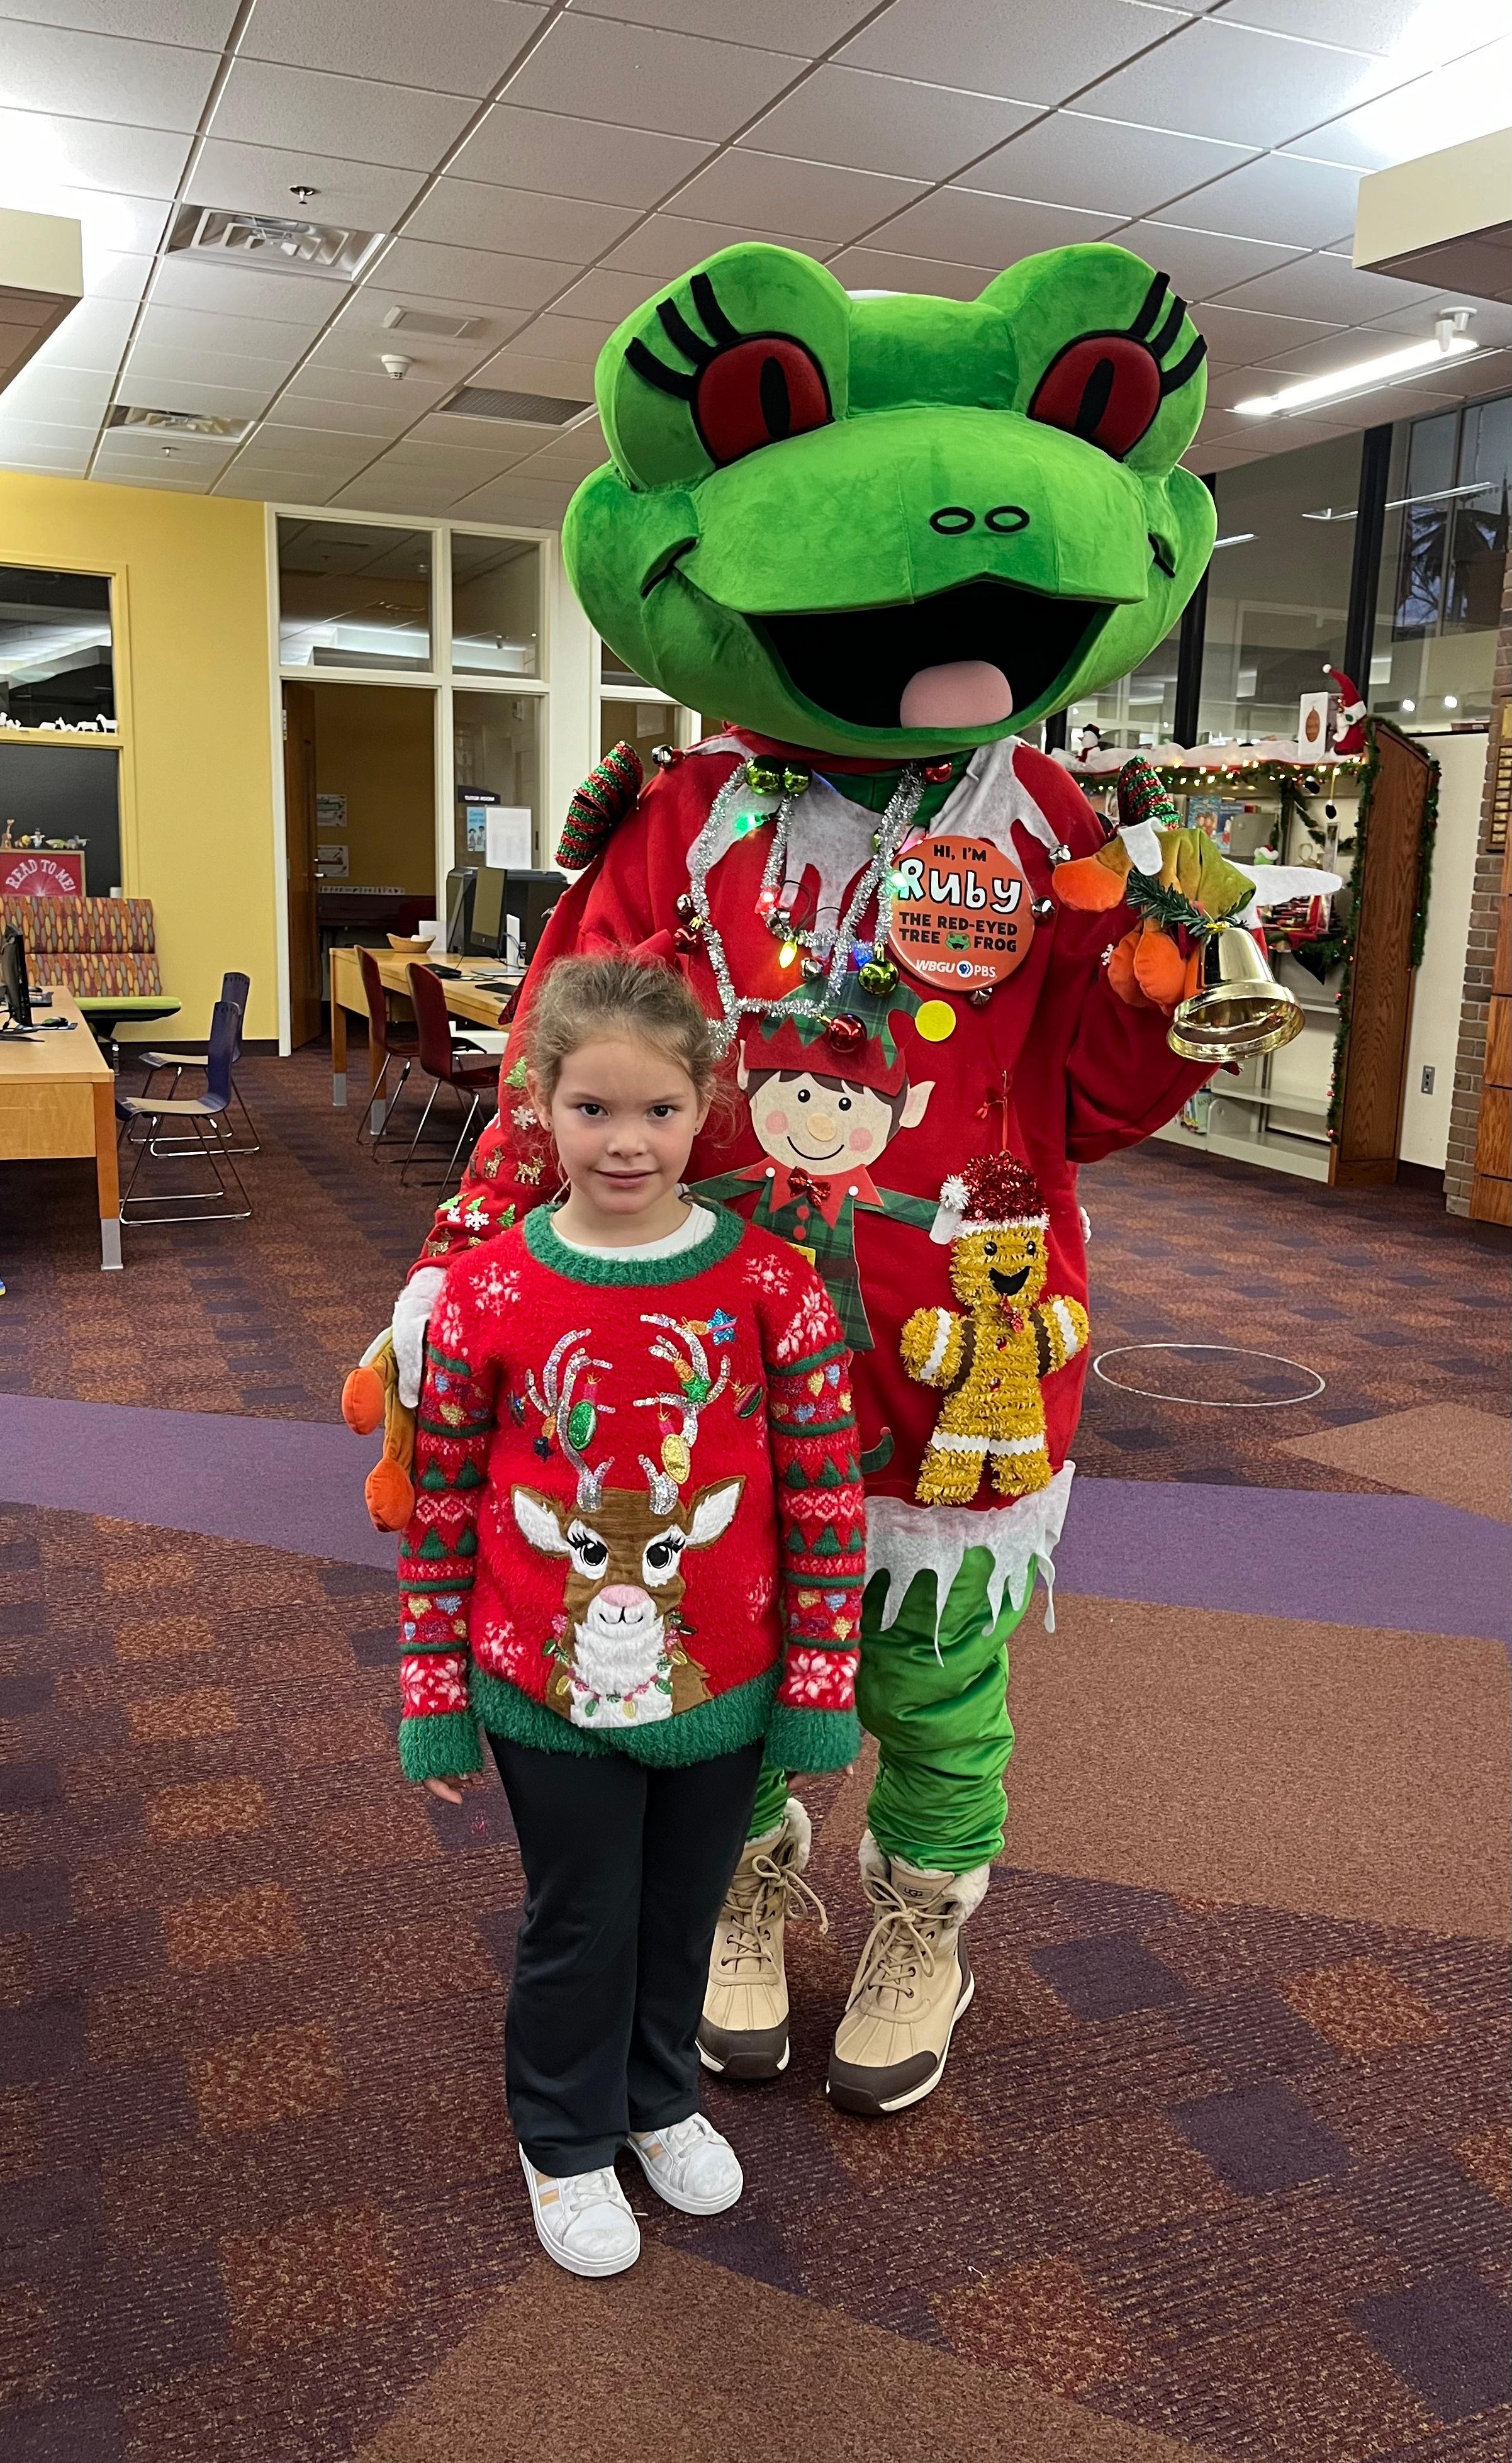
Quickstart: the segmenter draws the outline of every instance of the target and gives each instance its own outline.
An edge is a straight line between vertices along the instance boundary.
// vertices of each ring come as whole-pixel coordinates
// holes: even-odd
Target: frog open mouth
[[[1052,597],[983,578],[917,600],[838,613],[768,615],[750,620],[795,692],[810,706],[850,726],[892,731],[916,728],[989,727],[1042,701],[1064,673],[1077,666],[1113,610],[1111,602]]]

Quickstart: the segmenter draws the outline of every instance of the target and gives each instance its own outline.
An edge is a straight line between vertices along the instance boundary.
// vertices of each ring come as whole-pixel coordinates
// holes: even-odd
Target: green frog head
[[[745,243],[720,252],[636,311],[605,346],[597,367],[597,404],[613,458],[577,490],[563,530],[569,574],[592,620],[628,666],[694,708],[806,748],[887,759],[941,752],[1015,733],[1135,666],[1171,630],[1206,566],[1216,525],[1209,490],[1177,461],[1195,434],[1205,400],[1204,346],[1165,276],[1112,244],[1068,247],[1022,260],[968,303],[921,294],[852,295],[815,261],[776,247]]]

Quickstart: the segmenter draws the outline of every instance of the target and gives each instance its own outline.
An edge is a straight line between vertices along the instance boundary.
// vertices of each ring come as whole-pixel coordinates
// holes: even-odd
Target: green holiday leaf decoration
[[[480,1467],[466,1460],[461,1468],[456,1485],[459,1490],[473,1490],[486,1484],[486,1473]]]
[[[478,1545],[477,1534],[470,1528],[464,1528],[459,1536],[454,1552],[460,1558],[470,1557],[476,1553]]]
[[[448,1484],[444,1472],[438,1464],[432,1462],[422,1473],[420,1484],[422,1489],[431,1492],[445,1490]]]
[[[838,1467],[832,1458],[827,1458],[822,1469],[817,1485],[825,1489],[833,1489],[843,1484],[841,1472]]]
[[[799,1463],[795,1460],[788,1465],[784,1476],[784,1485],[791,1490],[798,1491],[806,1490],[810,1485]]]
[[[832,1526],[826,1526],[820,1533],[813,1544],[811,1553],[817,1557],[832,1557],[844,1553],[838,1534]]]
[[[432,1560],[445,1558],[449,1552],[439,1531],[433,1529],[425,1535],[417,1553],[421,1559]]]

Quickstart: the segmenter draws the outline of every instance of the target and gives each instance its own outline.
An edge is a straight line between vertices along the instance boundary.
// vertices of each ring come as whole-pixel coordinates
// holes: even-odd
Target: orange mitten
[[[1056,865],[1052,875],[1052,888],[1062,904],[1076,910],[1099,912],[1114,907],[1123,900],[1131,861],[1120,839],[1112,838],[1091,855]]]
[[[1145,926],[1137,924],[1114,945],[1110,954],[1108,970],[1110,985],[1118,997],[1130,1006],[1141,1007],[1150,1005],[1136,976],[1135,954]]]
[[[411,1475],[414,1449],[415,1413],[400,1400],[398,1369],[389,1330],[385,1329],[345,1382],[342,1394],[342,1417],[356,1433],[370,1434],[382,1424],[384,1447],[379,1460],[367,1478],[363,1493],[373,1524],[380,1532],[400,1531],[408,1521],[415,1506]]]
[[[1153,1005],[1171,1010],[1181,999],[1187,964],[1174,936],[1148,916],[1143,922],[1132,958],[1133,971],[1142,992]]]

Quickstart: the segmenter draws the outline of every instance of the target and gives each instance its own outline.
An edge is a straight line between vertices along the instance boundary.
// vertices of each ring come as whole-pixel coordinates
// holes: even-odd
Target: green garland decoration
[[[1363,899],[1370,817],[1380,766],[1379,742],[1383,732],[1409,746],[1421,758],[1421,748],[1385,718],[1369,715],[1366,720],[1366,751],[1361,766],[1350,911],[1339,939],[1345,972],[1338,998],[1339,1022],[1335,1036],[1331,1086],[1326,1124],[1330,1141],[1337,1141],[1342,1105],[1345,1057],[1350,1029],[1358,925]],[[1415,970],[1420,964],[1425,942],[1433,844],[1436,832],[1440,765],[1430,757],[1421,829],[1417,880],[1408,963]]]
[[[1177,886],[1163,886],[1157,876],[1150,876],[1132,868],[1127,878],[1125,899],[1136,913],[1165,928],[1183,927],[1194,940],[1204,941],[1227,926],[1231,916],[1242,910],[1236,906],[1227,916],[1213,917],[1193,903]]]

